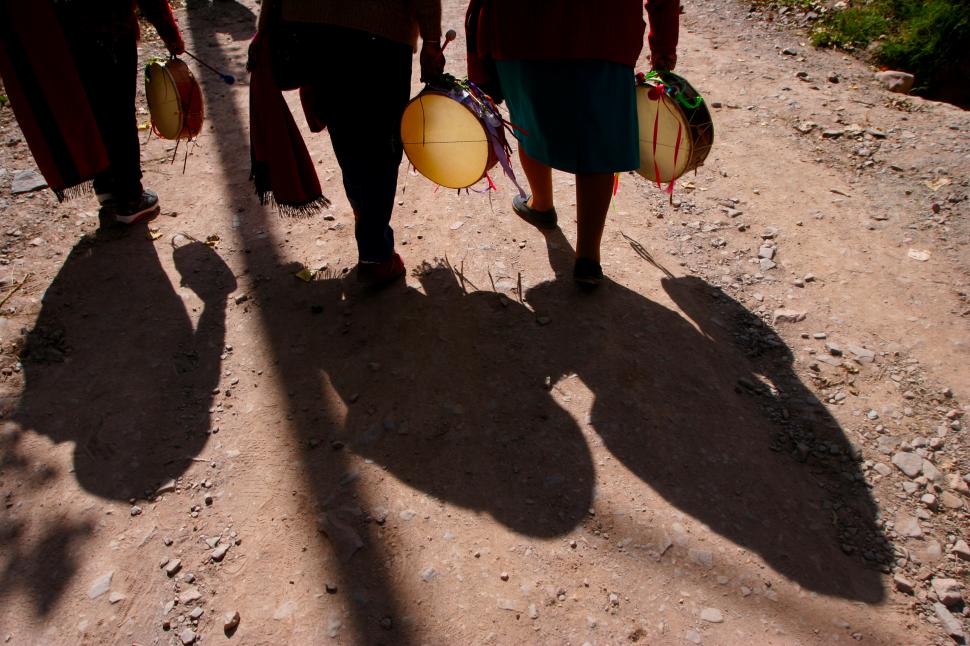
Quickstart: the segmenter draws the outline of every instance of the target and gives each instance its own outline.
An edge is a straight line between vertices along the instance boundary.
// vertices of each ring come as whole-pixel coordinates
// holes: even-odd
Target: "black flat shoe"
[[[598,287],[604,279],[604,275],[600,263],[590,259],[578,257],[575,262],[574,269],[574,279],[577,284],[583,287],[590,288]]]
[[[549,230],[557,228],[557,214],[554,208],[543,211],[539,211],[532,208],[528,205],[528,197],[514,196],[512,203],[513,211],[521,218],[530,224],[540,229]]]

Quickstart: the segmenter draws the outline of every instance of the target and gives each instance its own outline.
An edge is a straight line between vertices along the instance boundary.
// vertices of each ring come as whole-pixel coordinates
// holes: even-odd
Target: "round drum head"
[[[185,117],[175,82],[165,65],[154,61],[146,67],[146,94],[151,120],[154,128],[161,137],[171,140],[177,140],[182,133],[185,123]]]
[[[467,188],[480,180],[488,169],[490,144],[484,127],[472,111],[457,101],[443,94],[428,92],[414,98],[405,109],[401,123],[401,135],[405,153],[416,170],[435,183],[448,188]]]
[[[650,98],[650,86],[638,86],[637,91],[637,100],[641,167],[637,172],[648,180],[668,183],[682,176],[686,171],[693,155],[693,145],[687,120],[678,103],[667,95],[657,93],[657,98]]]

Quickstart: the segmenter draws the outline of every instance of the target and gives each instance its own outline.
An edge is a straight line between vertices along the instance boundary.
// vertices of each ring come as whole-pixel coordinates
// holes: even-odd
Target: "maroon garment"
[[[179,37],[179,30],[168,0],[59,0],[56,4],[56,9],[62,24],[78,33],[87,33],[101,35],[112,35],[123,38],[138,34],[138,25],[135,13],[136,6],[144,17],[155,27],[163,41],[167,43],[177,41]]]
[[[586,59],[612,61],[633,67],[643,47],[645,28],[642,6],[646,7],[650,22],[649,48],[654,56],[675,55],[678,41],[680,0],[649,0],[642,5],[640,0],[612,0],[600,3],[586,0],[472,0],[469,12],[478,4],[481,13],[478,19],[477,48],[479,55],[496,60]]]

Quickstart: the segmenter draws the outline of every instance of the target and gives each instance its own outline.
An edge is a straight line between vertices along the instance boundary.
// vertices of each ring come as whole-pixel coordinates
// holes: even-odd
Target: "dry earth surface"
[[[241,79],[231,87],[195,66],[207,99],[208,124],[189,154],[153,137],[142,147],[146,182],[161,194],[163,214],[148,227],[101,229],[93,197],[58,205],[49,191],[11,193],[17,173],[36,168],[8,107],[0,109],[1,432],[0,639],[9,644],[836,644],[946,644],[967,627],[969,457],[963,417],[970,397],[967,223],[970,115],[954,107],[887,93],[860,61],[806,45],[799,14],[724,0],[687,2],[679,70],[707,95],[716,125],[716,144],[706,165],[679,183],[672,201],[640,177],[624,175],[603,243],[607,283],[593,295],[576,292],[570,279],[575,202],[571,177],[555,175],[562,229],[545,237],[512,215],[508,180],[491,195],[436,190],[422,177],[402,171],[395,220],[399,248],[411,270],[405,283],[373,295],[355,286],[352,217],[326,133],[307,138],[333,210],[309,220],[282,219],[257,203],[248,180],[248,90],[244,68],[256,4],[194,2],[177,12],[192,51]],[[448,0],[444,24],[460,28],[464,3]],[[450,71],[464,71],[462,37],[448,50]],[[141,57],[161,53],[159,41],[146,34]],[[239,612],[238,628],[225,631],[226,615]]]

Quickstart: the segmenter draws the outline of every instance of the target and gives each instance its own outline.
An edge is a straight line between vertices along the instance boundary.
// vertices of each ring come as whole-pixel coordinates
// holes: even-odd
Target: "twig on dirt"
[[[621,231],[621,234],[628,242],[636,253],[643,259],[653,265],[662,272],[669,278],[674,278],[674,275],[668,270],[656,261],[649,252],[645,249],[641,243]]]
[[[853,102],[868,106],[869,107],[876,107],[876,104],[871,103],[864,101],[856,99],[849,99]]]
[[[0,302],[0,307],[1,309],[11,297],[24,286],[28,279],[31,277],[32,273],[28,272],[25,276],[23,280],[10,291]]]
[[[498,292],[494,280],[491,273],[489,268],[489,270],[487,270],[488,276],[489,277],[493,292],[499,293]]]
[[[196,462],[201,462],[205,463],[210,464],[214,461],[210,459],[199,458],[193,457],[189,460]]]
[[[518,299],[520,303],[524,303],[523,300],[522,286],[521,273],[519,270],[517,278],[517,291]]]

